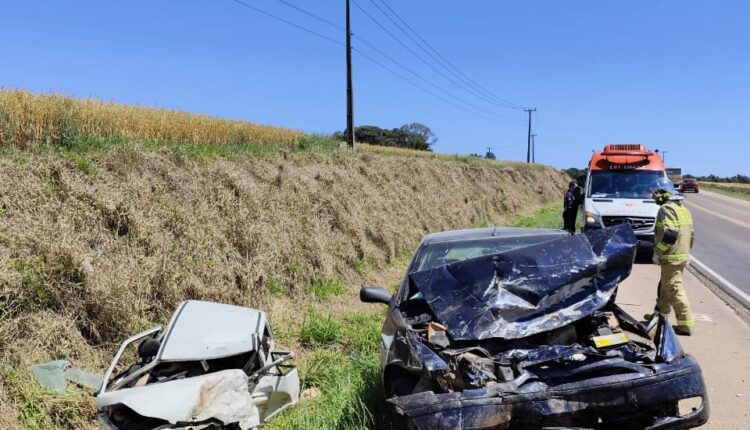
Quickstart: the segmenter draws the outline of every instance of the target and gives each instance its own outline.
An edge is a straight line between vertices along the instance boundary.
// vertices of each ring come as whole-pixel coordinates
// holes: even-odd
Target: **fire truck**
[[[667,177],[663,161],[658,152],[649,150],[642,144],[609,144],[601,151],[595,152],[591,158],[586,182],[582,224],[584,230],[598,229],[623,224],[629,224],[637,235],[639,249],[648,251],[653,249],[655,220],[658,212],[658,206],[652,198],[650,190],[651,186],[656,180]]]

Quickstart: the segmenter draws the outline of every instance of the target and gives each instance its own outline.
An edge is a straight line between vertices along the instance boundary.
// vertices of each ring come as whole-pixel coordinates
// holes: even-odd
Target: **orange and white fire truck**
[[[654,229],[658,206],[652,198],[650,191],[651,186],[658,178],[666,178],[665,166],[662,159],[657,151],[650,151],[642,144],[611,144],[605,146],[603,151],[595,152],[590,161],[585,190],[583,221],[584,230],[603,228],[625,223],[630,224],[637,236],[639,248],[647,250],[654,247]]]

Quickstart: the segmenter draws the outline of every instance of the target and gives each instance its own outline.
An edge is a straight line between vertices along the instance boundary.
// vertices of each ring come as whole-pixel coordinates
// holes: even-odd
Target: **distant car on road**
[[[624,225],[572,235],[560,230],[491,228],[436,233],[426,236],[415,253],[399,290],[393,295],[381,287],[364,287],[359,294],[362,301],[390,305],[381,334],[382,344],[381,366],[386,405],[386,428],[392,430],[579,428],[603,430],[660,429],[684,429],[702,425],[710,416],[707,395],[699,364],[683,351],[667,318],[658,314],[645,325],[630,316],[614,303],[618,284],[630,274],[636,250],[636,237],[630,225]]]
[[[682,192],[691,191],[697,193],[699,192],[699,184],[697,180],[695,179],[683,179],[683,180],[680,186],[680,191]]]

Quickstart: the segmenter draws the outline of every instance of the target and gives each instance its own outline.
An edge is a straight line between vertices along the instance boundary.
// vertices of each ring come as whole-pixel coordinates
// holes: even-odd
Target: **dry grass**
[[[729,188],[746,189],[750,190],[750,184],[738,183],[729,183],[709,182],[700,182],[700,185],[709,186],[719,188]]]
[[[383,309],[358,303],[357,290],[362,282],[377,282],[389,286],[399,278],[405,260],[424,233],[485,223],[504,224],[559,197],[568,178],[554,169],[514,164],[468,162],[453,156],[382,154],[377,151],[285,151],[227,157],[225,153],[206,159],[195,159],[166,147],[146,148],[136,145],[118,145],[79,154],[79,159],[65,153],[12,151],[0,157],[0,371],[0,428],[80,428],[91,420],[91,400],[80,396],[71,405],[38,391],[28,377],[29,365],[53,359],[67,359],[89,370],[103,370],[117,343],[135,331],[166,321],[177,304],[184,299],[207,299],[267,309],[281,342],[297,352],[303,364],[321,355],[303,345],[300,327],[310,313],[365,318]],[[360,336],[343,331],[339,348],[366,348],[355,344]],[[38,408],[40,401],[53,409]],[[368,361],[364,369],[377,369]]]
[[[0,349],[5,360],[26,371],[31,364],[63,357],[91,370],[102,369],[115,344],[139,329],[165,322],[179,301],[189,298],[213,300],[267,308],[284,341],[300,352],[296,333],[308,307],[339,315],[375,309],[357,303],[356,289],[362,281],[383,281],[382,270],[403,260],[425,232],[468,226],[485,217],[499,224],[557,197],[566,178],[552,169],[496,168],[475,167],[458,161],[387,156],[368,153],[338,153],[318,155],[301,152],[235,159],[219,158],[209,163],[187,161],[171,151],[148,151],[126,146],[88,154],[98,174],[93,177],[83,172],[78,164],[57,154],[17,154],[0,158],[0,296],[2,300],[0,327]],[[316,288],[339,279],[346,288],[343,295],[315,294]],[[19,392],[11,386],[5,392]]]
[[[407,148],[380,146],[358,143],[356,147],[357,151],[361,151],[371,153],[404,157],[411,157],[451,161],[455,161],[475,166],[490,167],[495,168],[514,167],[526,170],[529,169],[545,169],[546,166],[539,164],[529,164],[521,162],[502,160],[492,160],[461,154],[449,154],[416,150]]]
[[[33,148],[41,145],[54,146],[67,145],[80,136],[95,136],[105,138],[117,137],[129,139],[142,139],[183,144],[241,145],[252,144],[293,146],[301,136],[300,132],[284,128],[265,126],[243,121],[235,121],[171,110],[150,108],[85,99],[76,99],[54,94],[44,94],[36,95],[22,90],[0,90],[0,147]]]

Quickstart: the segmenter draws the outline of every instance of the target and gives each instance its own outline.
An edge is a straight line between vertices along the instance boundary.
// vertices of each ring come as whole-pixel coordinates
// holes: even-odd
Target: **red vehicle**
[[[699,192],[699,184],[697,180],[695,179],[683,179],[683,180],[680,186],[680,191],[684,193],[684,192],[691,191],[697,193]]]

